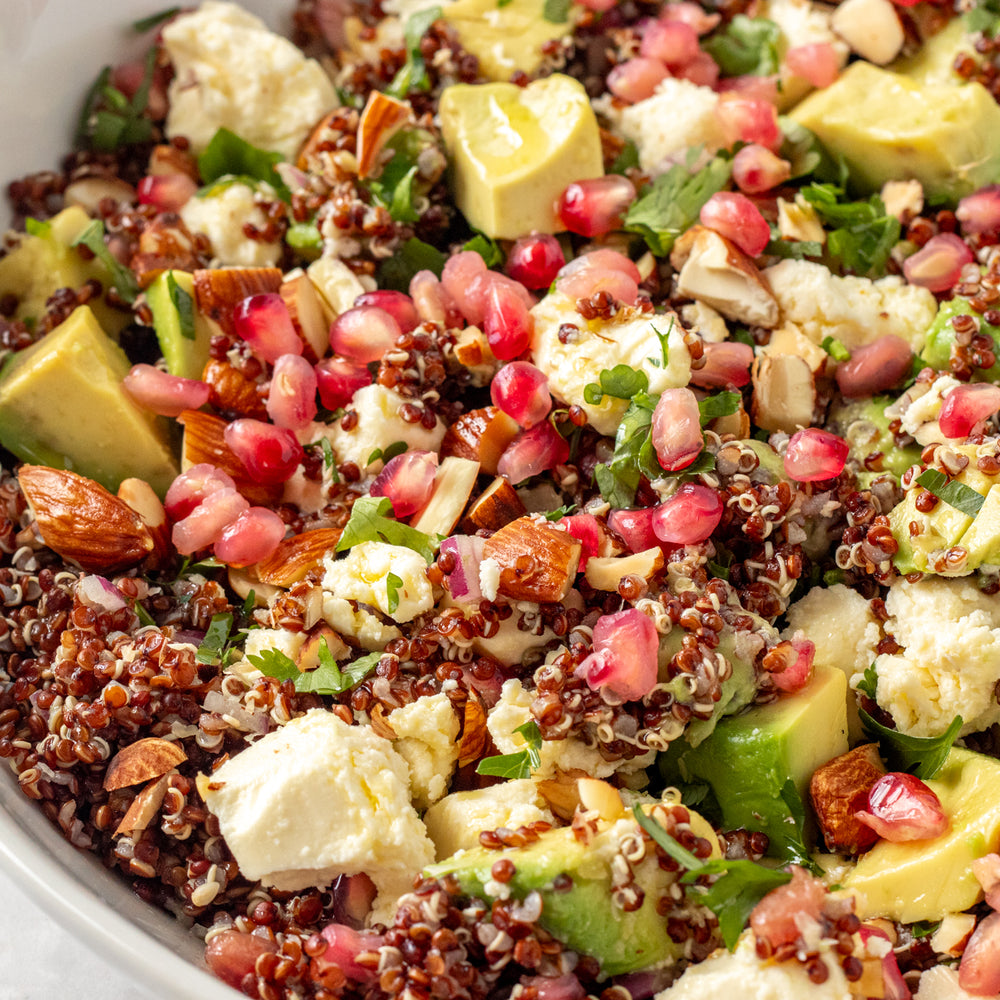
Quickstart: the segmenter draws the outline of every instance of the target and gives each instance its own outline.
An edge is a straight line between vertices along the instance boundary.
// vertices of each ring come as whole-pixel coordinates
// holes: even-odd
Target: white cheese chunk
[[[442,798],[447,790],[459,756],[458,736],[460,727],[458,717],[446,694],[440,693],[436,695],[419,697],[415,702],[392,711],[387,718],[396,735],[393,748],[406,760],[410,770],[411,794],[417,807],[424,808]]]
[[[338,598],[357,601],[377,608],[397,622],[409,622],[420,613],[430,610],[434,603],[433,588],[426,574],[427,565],[423,557],[412,549],[380,542],[364,542],[352,547],[345,558],[335,559],[330,555],[324,557],[325,573],[322,582],[323,589]],[[389,581],[390,574],[395,577],[395,581]]]
[[[276,265],[282,252],[281,242],[267,242],[248,238],[243,231],[244,224],[249,223],[263,230],[268,221],[253,188],[241,181],[221,186],[217,192],[204,197],[195,196],[189,199],[179,213],[189,230],[206,234],[211,241],[214,264],[222,266],[245,267],[263,267]]]

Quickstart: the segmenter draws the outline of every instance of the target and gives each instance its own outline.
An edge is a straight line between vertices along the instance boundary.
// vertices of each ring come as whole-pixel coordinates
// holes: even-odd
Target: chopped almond
[[[520,427],[513,419],[493,405],[463,413],[448,429],[441,445],[441,457],[452,455],[476,461],[484,472],[496,476],[498,462],[505,449],[520,434]]]
[[[582,551],[581,543],[566,532],[537,521],[528,515],[509,523],[486,540],[484,546],[484,559],[494,559],[500,567],[499,593],[510,599],[549,603],[563,601],[571,588],[576,576]]]
[[[106,791],[112,791],[158,778],[168,773],[187,759],[186,753],[177,743],[155,737],[147,737],[122,748],[112,759],[105,774],[103,786]]]
[[[474,502],[469,509],[464,524],[465,530],[470,534],[479,529],[495,531],[524,515],[527,511],[524,504],[513,487],[506,478],[498,476]]]
[[[827,762],[815,771],[810,782],[810,795],[826,845],[829,850],[849,854],[857,854],[870,848],[879,839],[874,830],[854,818],[857,810],[866,810],[869,791],[876,781],[886,772],[875,744],[864,744]]]

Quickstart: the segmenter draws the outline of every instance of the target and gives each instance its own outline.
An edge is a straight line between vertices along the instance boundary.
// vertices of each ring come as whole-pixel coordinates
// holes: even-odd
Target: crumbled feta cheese
[[[286,891],[326,885],[339,875],[366,872],[379,890],[373,920],[390,920],[397,898],[411,887],[413,877],[433,859],[433,846],[410,802],[407,764],[390,743],[365,726],[348,725],[332,712],[317,708],[253,743],[210,775],[200,775],[198,785],[209,809],[218,819],[222,834],[246,878]]]
[[[345,557],[336,559],[330,554],[324,557],[325,572],[322,582],[323,589],[339,598],[356,601],[373,606],[397,622],[406,623],[434,606],[433,588],[427,577],[425,559],[418,553],[406,547],[370,541],[354,545]],[[390,607],[389,574],[394,576],[396,607]]]
[[[712,154],[727,143],[715,112],[719,96],[712,88],[669,76],[659,83],[652,97],[618,109],[609,101],[597,101],[594,106],[609,120],[612,131],[636,145],[641,169],[653,176],[666,172],[689,148],[703,146],[705,154]]]
[[[958,983],[958,968],[939,965],[921,972],[917,992],[913,994],[914,1000],[974,1000],[973,996],[967,992]]]
[[[479,565],[479,582],[482,595],[487,601],[495,601],[497,596],[500,577],[500,565],[494,558],[484,558]]]
[[[442,798],[447,790],[459,756],[458,736],[460,727],[457,715],[446,694],[420,697],[414,702],[390,712],[387,720],[397,737],[393,744],[395,749],[406,761],[410,769],[411,796],[417,808],[423,809]]]
[[[994,597],[983,594],[975,584],[966,579],[925,578],[914,584],[904,580],[892,585],[886,598],[886,609],[890,617],[884,627],[903,648],[899,653],[879,655],[874,662],[878,676],[877,699],[880,706],[891,714],[901,732],[917,736],[939,736],[957,715],[963,716],[963,732],[979,732],[1000,720],[1000,708],[993,694],[1000,677],[1000,607]]]
[[[220,190],[208,196],[190,198],[180,210],[180,216],[189,230],[206,234],[211,241],[215,264],[226,266],[257,267],[273,266],[278,262],[282,249],[280,242],[267,242],[248,238],[243,231],[244,224],[249,223],[263,230],[269,222],[257,199],[257,194],[253,188],[241,181],[220,186]]]
[[[586,320],[575,310],[573,301],[562,293],[554,292],[544,297],[531,311],[534,318],[533,362],[547,377],[549,391],[560,401],[584,408],[590,422],[599,433],[613,436],[629,401],[606,396],[597,406],[584,399],[585,386],[592,383],[599,384],[601,371],[623,364],[646,373],[651,393],[659,393],[668,388],[687,385],[690,377],[690,355],[683,341],[683,329],[671,316],[647,314],[631,308],[623,308],[609,320]],[[565,323],[572,323],[580,331],[563,344],[559,338],[559,329]],[[667,337],[668,362],[665,368],[662,364],[663,349],[657,332]]]
[[[170,109],[166,127],[168,137],[185,136],[196,154],[206,147],[218,129],[224,126],[255,146],[280,152],[291,160],[322,115],[339,104],[334,86],[318,62],[306,58],[292,42],[270,31],[261,20],[232,3],[207,0],[196,10],[179,16],[162,29],[162,40],[176,73],[169,89]]]
[[[400,416],[400,409],[407,402],[399,393],[378,384],[373,384],[357,390],[349,406],[357,416],[357,421],[350,430],[344,430],[341,419],[327,429],[326,435],[330,441],[339,463],[354,462],[360,470],[375,473],[383,466],[381,460],[369,461],[376,451],[383,451],[399,441],[405,442],[409,448],[435,452],[439,450],[446,428],[440,419],[436,419],[434,428],[429,430],[421,422],[409,423]]]
[[[886,408],[886,416],[891,418],[900,417],[902,431],[914,437],[919,444],[924,445],[948,440],[940,429],[938,421],[944,398],[951,390],[962,383],[950,375],[940,375],[930,386],[923,382],[916,383],[895,402]]]
[[[401,630],[395,626],[385,624],[376,616],[360,608],[355,609],[349,601],[329,593],[323,593],[322,614],[325,621],[339,634],[356,639],[365,650],[372,651],[382,651],[390,641],[401,637]]]
[[[681,306],[681,318],[688,329],[698,333],[706,343],[722,342],[728,339],[729,333],[725,319],[717,310],[703,302],[695,301]]]
[[[782,322],[793,322],[815,343],[820,344],[825,337],[831,336],[840,341],[850,350],[889,334],[894,334],[909,342],[916,353],[923,349],[927,331],[937,312],[937,305],[933,294],[925,288],[907,284],[900,276],[888,276],[874,281],[862,277],[833,275],[823,264],[788,259],[764,270],[763,274],[779,304]]]

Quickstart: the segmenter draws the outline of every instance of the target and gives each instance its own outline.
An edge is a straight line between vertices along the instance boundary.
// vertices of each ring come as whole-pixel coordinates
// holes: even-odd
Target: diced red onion
[[[205,947],[205,962],[214,975],[235,989],[241,991],[244,979],[254,975],[256,961],[262,955],[275,953],[278,949],[278,945],[273,939],[230,929],[214,934]]]
[[[170,374],[149,364],[136,364],[122,380],[122,386],[133,401],[142,408],[163,416],[176,417],[187,409],[198,410],[209,401],[211,390],[206,383]]]
[[[98,575],[91,574],[81,577],[76,586],[74,592],[77,599],[85,606],[99,612],[114,612],[128,606],[124,596],[110,581]]]
[[[479,572],[483,557],[484,539],[478,536],[456,535],[442,540],[440,547],[440,553],[454,556],[455,564],[454,568],[447,576],[448,588],[454,600],[476,604],[483,598],[481,588]]]
[[[899,969],[895,953],[892,947],[892,942],[884,930],[863,923],[858,932],[862,942],[866,946],[873,937],[883,940],[888,947],[879,947],[879,952],[884,952],[881,959],[882,973],[882,1000],[911,1000],[912,995]]]
[[[605,537],[605,533],[601,523],[593,514],[579,513],[561,517],[557,524],[582,543],[582,551],[579,566],[579,571],[583,572],[589,559],[600,554]]]
[[[377,981],[378,969],[357,963],[357,957],[364,952],[376,952],[385,943],[383,935],[379,935],[371,931],[360,931],[343,924],[329,924],[319,932],[328,943],[326,951],[321,955],[313,959],[312,967],[320,978],[326,967],[334,966],[350,979],[361,984],[370,985]]]

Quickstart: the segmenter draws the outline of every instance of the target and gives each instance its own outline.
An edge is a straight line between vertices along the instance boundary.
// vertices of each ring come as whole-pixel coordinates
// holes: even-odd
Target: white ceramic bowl
[[[0,863],[29,894],[71,932],[140,983],[150,994],[172,1000],[234,1000],[236,993],[205,971],[201,943],[169,915],[139,901],[125,882],[106,870],[94,856],[74,849],[21,792],[12,773],[0,765]],[[81,102],[89,84],[104,65],[139,53],[148,41],[130,30],[132,21],[169,7],[169,0],[0,0],[0,179],[3,183],[27,173],[57,166],[70,144]],[[287,22],[292,0],[241,0],[244,6],[267,18],[276,28]],[[6,225],[9,205],[0,209],[0,227]],[[78,995],[70,978],[65,996]]]

